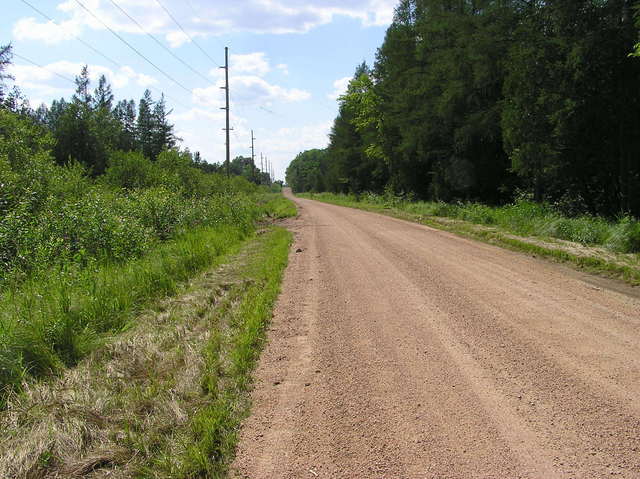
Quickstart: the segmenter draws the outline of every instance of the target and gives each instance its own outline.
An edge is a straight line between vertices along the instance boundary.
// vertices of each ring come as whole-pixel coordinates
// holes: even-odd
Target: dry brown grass
[[[189,419],[204,401],[202,379],[205,360],[202,351],[213,333],[224,336],[225,311],[233,306],[232,284],[242,282],[241,272],[246,251],[233,263],[202,275],[190,283],[179,296],[162,301],[155,310],[145,312],[134,322],[135,327],[115,338],[76,367],[49,381],[25,385],[23,393],[10,399],[7,410],[0,414],[0,478],[122,477],[171,477],[178,466],[171,461],[181,456],[188,444],[184,431]]]

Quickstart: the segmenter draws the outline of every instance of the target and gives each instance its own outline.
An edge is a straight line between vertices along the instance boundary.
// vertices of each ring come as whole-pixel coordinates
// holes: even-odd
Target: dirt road
[[[258,368],[253,412],[242,431],[238,457],[233,466],[236,477],[261,478],[593,478],[613,477],[640,478],[640,300],[634,291],[547,262],[385,216],[306,200],[297,200],[302,215],[290,225],[297,236],[266,346]]]

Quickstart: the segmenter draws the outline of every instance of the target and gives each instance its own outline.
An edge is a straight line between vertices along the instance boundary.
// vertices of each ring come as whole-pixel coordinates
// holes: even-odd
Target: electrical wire
[[[117,69],[122,69],[123,65],[114,60],[90,44],[74,34],[72,37],[88,48],[114,65]],[[174,103],[186,109],[190,108],[180,101],[162,91],[158,88],[150,85],[146,87],[163,95]],[[48,15],[36,7],[26,0],[20,0],[43,17],[51,22],[58,27],[63,28],[58,24]],[[45,69],[47,67],[41,67]]]
[[[120,66],[117,62],[88,43],[76,35],[72,34],[73,38],[83,44],[84,46],[105,59],[109,62],[116,66]],[[19,0],[28,6],[39,14],[43,17],[51,22],[60,28],[63,28],[55,22],[52,18],[26,0]]]
[[[148,36],[157,44],[173,57],[195,74],[201,78],[208,83],[212,81],[203,74],[195,69],[172,51],[163,43],[155,36],[149,32],[137,21],[119,5],[113,0],[109,0],[114,6],[140,28],[140,30]]]
[[[222,66],[212,58],[195,40],[182,26],[166,7],[159,0],[155,0],[156,2],[165,12],[180,29],[190,40],[209,60],[219,67]]]
[[[40,68],[61,78],[75,85],[76,81],[66,76],[52,70],[42,65],[41,65],[34,61],[17,53],[13,52],[12,51],[12,55],[35,66]]]
[[[95,14],[90,10],[79,0],[75,0],[81,7],[93,17],[97,20],[115,36],[122,42],[159,72],[178,86],[189,94],[193,93],[191,91],[160,68],[151,61],[128,42],[120,35],[116,32]]]
[[[185,3],[189,6],[191,10],[197,18],[200,15],[196,10],[190,0],[185,0]],[[224,48],[226,46],[216,37],[218,36],[213,35],[212,38],[219,44]]]

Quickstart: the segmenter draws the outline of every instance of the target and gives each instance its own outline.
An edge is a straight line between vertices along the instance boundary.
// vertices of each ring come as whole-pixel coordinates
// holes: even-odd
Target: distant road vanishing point
[[[289,224],[297,237],[268,336],[269,340],[257,370],[252,415],[245,423],[232,476],[252,478],[569,478],[640,477],[640,298],[632,288],[597,278],[552,263],[415,224],[372,213],[295,198],[301,215]]]

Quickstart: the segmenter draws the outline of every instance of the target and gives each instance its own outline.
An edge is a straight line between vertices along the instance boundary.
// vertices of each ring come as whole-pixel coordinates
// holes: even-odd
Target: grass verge
[[[287,261],[291,235],[284,229],[273,227],[247,241],[234,258],[225,257],[226,264],[199,275],[174,297],[162,300],[151,310],[139,315],[128,330],[94,351],[77,366],[50,380],[26,384],[23,392],[10,398],[5,411],[0,414],[0,477],[14,478],[75,477],[141,477],[184,478],[224,476],[234,452],[239,424],[249,411],[248,390],[251,384],[250,373],[257,359]]]
[[[106,333],[116,333],[127,327],[137,311],[151,300],[176,293],[181,282],[215,264],[226,254],[234,253],[249,233],[238,227],[224,227],[193,230],[180,236],[176,240],[162,244],[144,257],[121,264],[103,264],[79,271],[55,270],[45,277],[40,276],[27,281],[15,289],[6,289],[0,297],[0,384],[1,398],[25,381],[54,373],[74,364],[101,343]]]
[[[299,194],[300,197],[375,212],[418,223],[517,251],[545,257],[560,262],[567,263],[600,275],[621,279],[632,285],[640,285],[640,255],[633,253],[625,253],[620,251],[636,250],[638,223],[626,217],[617,223],[608,223],[602,218],[585,217],[573,219],[563,217],[545,207],[525,202],[498,208],[475,204],[463,205],[450,205],[442,203],[410,202],[399,200],[389,201],[378,195],[366,195],[359,198],[349,195],[339,195],[328,193],[315,194]],[[553,234],[557,231],[565,231],[564,234]]]
[[[262,196],[261,206],[265,212],[265,215],[274,219],[280,219],[295,216],[297,212],[294,204],[280,193],[269,193]]]

